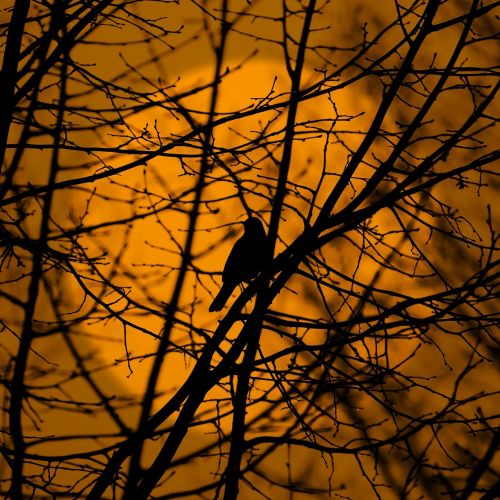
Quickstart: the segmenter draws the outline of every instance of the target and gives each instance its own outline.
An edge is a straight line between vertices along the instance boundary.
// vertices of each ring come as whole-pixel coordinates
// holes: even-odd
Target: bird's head
[[[254,217],[250,217],[243,223],[244,225],[245,233],[253,235],[260,235],[264,234],[265,237],[265,232],[264,227],[262,223],[258,218]]]

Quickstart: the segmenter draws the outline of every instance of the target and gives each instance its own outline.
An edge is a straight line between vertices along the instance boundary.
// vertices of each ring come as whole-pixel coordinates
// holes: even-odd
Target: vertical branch
[[[242,456],[245,450],[245,429],[246,431],[245,419],[247,411],[247,400],[250,387],[250,383],[251,375],[259,343],[263,318],[260,302],[249,321],[252,323],[248,333],[248,344],[245,351],[242,363],[237,372],[237,385],[234,403],[233,420],[231,434],[231,444],[228,461],[225,472],[225,483],[224,500],[235,500],[238,496],[241,464]]]
[[[14,98],[17,76],[17,70],[25,24],[30,6],[30,0],[19,0],[14,3],[14,7],[7,34],[7,38],[0,76],[0,169],[1,172],[6,151],[6,147],[14,108],[13,98]]]
[[[299,101],[298,96],[300,89],[300,85],[306,50],[309,33],[316,2],[315,0],[311,0],[308,5],[303,26],[296,59],[295,67],[291,70],[291,63],[287,65],[291,79],[290,105],[287,118],[284,141],[283,142],[283,152],[280,164],[277,184],[273,204],[269,229],[270,253],[273,256],[278,233],[280,217],[287,189],[287,183],[292,155],[293,141],[295,133],[295,124]],[[286,32],[283,41],[286,58],[288,55]],[[286,17],[286,13],[284,13],[284,20]]]
[[[209,165],[209,158],[211,150],[210,144],[212,137],[212,124],[215,117],[221,71],[230,24],[227,22],[228,0],[222,0],[222,11],[221,34],[219,46],[215,49],[216,62],[213,83],[206,128],[203,135],[203,147],[199,173],[195,189],[193,206],[189,214],[189,221],[187,234],[182,255],[182,261],[171,298],[166,307],[165,313],[166,319],[163,331],[154,360],[152,369],[149,377],[146,392],[142,403],[141,414],[137,434],[142,434],[149,418],[155,395],[156,387],[165,356],[166,350],[174,324],[179,301],[185,282],[185,278],[191,264],[194,239],[205,180]],[[131,458],[126,494],[126,498],[137,498],[134,490],[140,476],[140,462],[144,441],[140,440],[137,445]]]
[[[25,394],[24,378],[28,367],[28,359],[33,339],[33,324],[36,304],[39,294],[40,282],[43,272],[43,263],[49,230],[49,226],[53,197],[53,190],[49,189],[45,195],[42,207],[39,238],[34,246],[28,296],[24,309],[24,315],[23,322],[11,385],[11,399],[9,411],[9,420],[13,449],[12,483],[10,493],[12,498],[16,500],[22,498],[23,472],[26,446],[24,438],[22,421],[23,405]],[[67,93],[66,89],[69,53],[66,46],[63,51],[60,74],[60,92],[54,136],[53,150],[47,186],[52,186],[55,182],[59,164],[59,147],[64,125],[64,116]],[[66,16],[63,10],[54,9],[52,21],[52,29],[56,29],[55,15]],[[61,30],[65,31],[65,23]]]
[[[248,342],[242,364],[238,372],[238,380],[234,403],[233,420],[231,434],[231,444],[228,462],[225,473],[225,487],[224,500],[234,500],[238,497],[241,462],[245,448],[244,444],[246,427],[245,423],[246,409],[252,371],[259,344],[265,303],[264,295],[258,294],[257,303],[251,319],[252,326],[248,335]],[[287,189],[287,184],[291,161],[296,118],[299,102],[298,97],[312,19],[315,9],[315,0],[311,0],[308,5],[302,29],[295,65],[293,69],[287,47],[286,18],[286,12],[283,12],[284,34],[283,46],[288,70],[291,80],[290,107],[288,112],[283,147],[283,152],[279,168],[278,180],[276,188],[268,236],[271,247],[270,254],[273,255],[278,233],[280,217]],[[285,1],[282,8],[286,9]]]

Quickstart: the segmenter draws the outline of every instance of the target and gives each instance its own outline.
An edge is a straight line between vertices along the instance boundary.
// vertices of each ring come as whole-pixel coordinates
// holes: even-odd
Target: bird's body
[[[236,242],[229,255],[222,274],[222,287],[210,306],[209,311],[220,311],[223,307],[231,295],[233,291],[240,283],[249,281],[256,276],[262,270],[268,257],[269,250],[268,239],[261,221],[255,217],[251,217],[244,222],[245,231],[242,237]]]

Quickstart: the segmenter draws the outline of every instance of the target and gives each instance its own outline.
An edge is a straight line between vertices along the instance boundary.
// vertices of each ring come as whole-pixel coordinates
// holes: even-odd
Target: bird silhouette
[[[209,308],[209,312],[219,311],[223,308],[233,291],[240,283],[249,281],[256,276],[261,271],[269,257],[269,246],[267,236],[263,224],[258,218],[250,217],[244,223],[244,233],[242,237],[236,241],[227,259],[222,275],[222,286]]]

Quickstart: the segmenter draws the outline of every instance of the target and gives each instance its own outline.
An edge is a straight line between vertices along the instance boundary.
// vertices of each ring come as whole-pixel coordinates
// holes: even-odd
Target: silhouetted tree
[[[2,400],[1,491],[7,498],[285,498],[341,496],[356,498],[493,498],[499,493],[498,438],[498,236],[495,226],[498,153],[494,130],[498,84],[496,16],[500,2],[472,0],[349,1],[167,0],[9,1],[1,13],[2,70],[0,76],[0,329]],[[207,310],[220,288],[224,262],[249,216],[263,222],[268,240],[254,239],[242,258],[250,269],[268,246],[273,257],[253,280],[235,287],[220,313]]]

